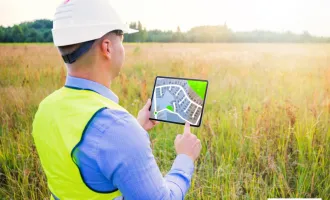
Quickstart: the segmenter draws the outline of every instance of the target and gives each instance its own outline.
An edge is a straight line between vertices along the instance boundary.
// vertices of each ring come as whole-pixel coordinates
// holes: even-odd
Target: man
[[[154,127],[157,123],[149,120],[149,108],[151,104],[150,99],[138,114],[137,120],[123,108],[118,105],[118,98],[109,88],[111,82],[119,73],[124,61],[123,32],[129,32],[128,26],[124,25],[117,14],[105,0],[67,0],[56,9],[53,31],[54,42],[66,63],[68,71],[67,79],[64,87],[54,92],[41,102],[33,123],[33,135],[42,166],[45,172],[52,199],[68,200],[75,199],[93,199],[97,200],[122,199],[153,199],[183,199],[189,187],[194,168],[194,162],[200,154],[201,142],[190,132],[189,123],[185,126],[183,134],[176,137],[175,144],[177,156],[170,171],[163,177],[153,156],[147,131]]]

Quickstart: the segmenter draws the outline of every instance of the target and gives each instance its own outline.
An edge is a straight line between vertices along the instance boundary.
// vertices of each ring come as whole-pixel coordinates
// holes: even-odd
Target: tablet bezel
[[[204,112],[204,110],[207,94],[208,88],[208,84],[209,84],[208,80],[201,79],[185,78],[174,77],[162,76],[156,76],[154,83],[154,84],[151,97],[151,105],[149,109],[150,112],[152,107],[153,101],[154,93],[157,81],[157,78],[177,79],[182,80],[188,80],[199,81],[206,82],[206,89],[203,103],[200,120],[199,119],[199,124],[195,125],[191,124],[189,125],[195,127],[200,127],[200,125],[201,125]],[[177,122],[164,120],[159,119],[155,119],[150,117],[149,119],[151,120],[170,123],[184,125],[186,124],[184,123]]]

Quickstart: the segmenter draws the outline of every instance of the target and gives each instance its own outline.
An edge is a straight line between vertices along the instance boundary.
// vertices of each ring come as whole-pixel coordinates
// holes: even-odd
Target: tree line
[[[138,33],[130,34],[125,34],[125,42],[158,42],[162,43],[179,42],[193,43],[197,42],[202,43],[283,43],[315,43],[330,42],[330,37],[319,37],[313,36],[306,31],[301,34],[295,34],[291,32],[286,32],[280,33],[268,31],[258,31],[260,30],[245,32],[233,32],[226,24],[215,26],[201,26],[195,27],[186,32],[181,31],[179,26],[176,31],[148,30],[143,26],[141,22],[131,22],[129,27],[140,31]],[[51,31],[52,27],[52,20],[43,19],[41,20],[37,20],[30,22],[25,22],[9,27],[0,26],[0,43],[8,43],[17,42],[22,43],[37,42],[41,43],[46,42],[52,42],[53,40]]]

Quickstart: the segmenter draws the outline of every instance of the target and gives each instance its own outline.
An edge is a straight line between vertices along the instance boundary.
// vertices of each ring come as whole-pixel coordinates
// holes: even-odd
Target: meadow
[[[186,199],[263,199],[278,197],[316,197],[330,200],[330,44],[159,44],[154,44],[125,44],[126,52],[125,67],[110,88],[120,97],[120,104],[135,116],[151,95],[154,79],[157,75],[209,79],[209,88],[201,127],[191,130],[201,139],[203,147],[200,158],[196,162],[195,173]],[[31,134],[33,117],[41,100],[64,84],[66,76],[66,69],[55,47],[51,44],[0,44],[0,199],[27,199],[31,200],[48,199],[50,195],[44,174],[41,168]],[[170,168],[175,156],[173,143],[175,136],[183,131],[183,126],[172,124],[162,123],[149,133],[154,154],[164,176]]]

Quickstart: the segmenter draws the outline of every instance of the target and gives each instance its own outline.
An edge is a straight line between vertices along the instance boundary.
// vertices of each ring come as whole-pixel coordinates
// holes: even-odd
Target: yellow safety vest
[[[106,192],[98,192],[93,190],[86,185],[83,180],[78,167],[72,154],[76,146],[82,141],[83,135],[89,123],[97,113],[105,108],[120,110],[127,112],[126,110],[114,102],[93,91],[80,90],[63,87],[50,95],[40,103],[39,108],[35,116],[33,124],[33,137],[41,162],[43,168],[45,172],[49,189],[58,199],[63,200],[111,200],[122,195],[119,190]],[[54,199],[52,195],[51,199]]]

